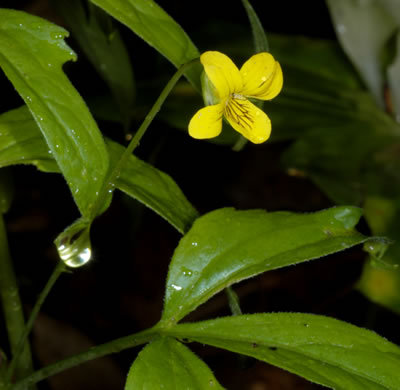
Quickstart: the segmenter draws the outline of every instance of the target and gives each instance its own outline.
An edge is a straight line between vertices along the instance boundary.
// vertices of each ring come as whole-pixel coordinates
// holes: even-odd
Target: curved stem
[[[156,101],[132,139],[119,160],[111,170],[100,192],[95,205],[92,210],[91,221],[95,218],[102,208],[107,199],[108,194],[113,191],[116,182],[128,158],[139,144],[143,136],[164,102],[177,82],[182,76],[188,68],[200,60],[197,58],[181,66],[176,72],[164,88]]]
[[[159,335],[157,324],[156,326],[141,332],[120,338],[104,344],[93,347],[86,351],[63,360],[43,368],[15,384],[12,388],[12,390],[23,390],[28,386],[38,382],[58,373],[78,365],[109,354],[119,352],[123,350],[147,343]]]
[[[15,368],[17,367],[18,361],[26,343],[29,334],[32,329],[33,325],[40,310],[45,300],[58,278],[65,269],[66,267],[63,262],[60,261],[51,275],[44,288],[40,294],[30,314],[29,318],[21,335],[14,355],[8,368],[7,379],[11,381]]]

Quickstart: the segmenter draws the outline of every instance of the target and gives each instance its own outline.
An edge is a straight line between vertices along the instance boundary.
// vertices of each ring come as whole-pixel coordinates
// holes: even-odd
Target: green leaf
[[[295,313],[270,313],[228,317],[190,324],[179,324],[166,332],[171,335],[226,349],[230,351],[250,356],[282,368],[299,375],[309,380],[337,390],[391,389],[396,390],[400,388],[400,376],[397,371],[400,364],[400,348],[372,332],[331,318],[315,315]]]
[[[173,179],[166,174],[132,155],[128,160],[126,165],[116,183],[116,187],[153,210],[170,223],[183,234],[198,216],[197,212],[189,202]],[[34,164],[40,171],[51,172],[60,172],[59,168],[53,159],[45,142],[41,136],[40,132],[27,108],[24,106],[0,115],[0,167],[21,164]],[[111,164],[114,165],[124,150],[124,147],[108,139],[106,143],[110,156]]]
[[[127,50],[122,40],[118,30],[112,24],[112,19],[103,11],[97,7],[89,4],[89,13],[87,16],[81,0],[71,0],[67,2],[60,0],[56,0],[54,3],[59,11],[80,47],[99,74],[108,85],[120,111],[122,121],[127,129],[130,121],[135,98],[135,88],[132,68]]]
[[[116,184],[117,188],[132,197],[136,199],[154,211],[173,225],[176,229],[182,233],[186,232],[198,216],[198,213],[189,202],[173,179],[165,173],[142,161],[131,154]],[[112,163],[117,161],[125,148],[111,140],[107,140],[107,145]]]
[[[361,210],[353,207],[337,207],[310,214],[300,214],[288,212],[274,212],[268,213],[262,210],[239,211],[229,208],[216,210],[197,219],[191,229],[181,240],[173,256],[168,274],[164,310],[162,319],[167,325],[177,322],[202,303],[227,286],[266,271],[302,262],[340,251],[365,241],[366,237],[353,230],[361,215]]]
[[[35,165],[40,170],[46,172],[61,172],[53,157],[52,152],[46,143],[27,106],[21,106],[20,108],[9,111],[0,115],[0,166],[2,167],[23,164]]]
[[[360,73],[369,89],[370,89],[377,103],[383,108],[384,106],[383,89],[385,79],[383,74],[382,61],[381,57],[383,49],[389,39],[396,29],[396,22],[393,18],[391,13],[385,8],[381,1],[371,0],[372,1],[340,0],[327,0],[327,4],[330,10],[336,32],[339,40],[344,50]]]
[[[69,34],[64,29],[40,18],[20,11],[0,9],[0,65],[9,79],[27,104],[69,186],[82,215],[90,215],[90,210],[101,187],[108,169],[108,156],[103,139],[87,107],[79,94],[62,71],[62,65],[67,61],[76,59],[75,55],[62,39]]]
[[[157,50],[177,67],[196,58],[200,55],[197,49],[180,25],[175,22],[157,3],[152,0],[92,0],[90,1],[103,9],[119,21],[128,27],[151,46]],[[194,85],[196,89],[201,90],[200,79],[202,68],[198,63],[189,69],[185,74],[189,81]]]
[[[157,340],[149,344],[141,351],[131,367],[128,375],[125,390],[157,390],[161,389],[170,390],[179,390],[183,389],[198,390],[212,389],[219,390],[223,389],[217,381],[211,371],[204,362],[200,359],[184,345],[172,338],[166,337]]]
[[[242,0],[242,3],[245,9],[249,19],[252,30],[253,37],[255,50],[256,53],[265,52],[269,52],[269,46],[267,38],[263,27],[257,15],[252,6],[248,0]]]

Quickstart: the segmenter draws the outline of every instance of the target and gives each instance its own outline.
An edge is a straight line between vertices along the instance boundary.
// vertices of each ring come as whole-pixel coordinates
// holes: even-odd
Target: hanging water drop
[[[80,220],[72,225],[59,235],[55,241],[60,258],[67,266],[75,268],[80,267],[89,262],[92,257],[92,253],[90,239],[90,227],[83,223]]]

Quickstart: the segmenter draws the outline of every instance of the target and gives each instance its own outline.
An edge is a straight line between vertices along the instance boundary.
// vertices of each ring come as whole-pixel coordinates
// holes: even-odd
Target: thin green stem
[[[91,360],[113,353],[115,353],[147,343],[159,335],[157,324],[155,327],[146,330],[138,333],[123,337],[101,345],[93,347],[86,351],[77,355],[68,358],[43,368],[15,384],[12,388],[12,390],[22,390],[30,385],[38,382],[58,373]]]
[[[111,170],[108,177],[103,186],[100,192],[95,205],[93,209],[91,221],[94,219],[101,209],[106,201],[108,194],[113,191],[116,182],[127,160],[139,144],[147,129],[161,108],[162,105],[178,81],[189,67],[198,62],[198,57],[181,66],[176,72],[164,88],[156,101],[132,139],[119,160]]]
[[[232,288],[231,286],[230,286],[225,289],[228,299],[228,303],[232,313],[232,315],[242,315],[242,313],[239,302],[239,299],[236,293]]]
[[[61,274],[66,268],[63,262],[60,261],[51,275],[44,288],[40,294],[31,312],[25,328],[24,328],[17,345],[16,351],[10,364],[8,370],[8,380],[11,381],[14,371],[18,364],[20,357],[28,338],[28,336],[32,328],[38,314],[45,300],[49,293]]]
[[[246,138],[241,135],[240,135],[235,144],[233,145],[232,150],[237,152],[242,150],[247,143],[248,142]]]
[[[9,341],[12,355],[16,356],[18,352],[19,341],[23,335],[25,324],[24,316],[16,279],[13,268],[8,246],[7,236],[2,213],[0,213],[0,294]],[[29,345],[27,345],[19,351],[20,357],[19,364],[15,367],[16,377],[24,377],[32,372],[32,359]]]

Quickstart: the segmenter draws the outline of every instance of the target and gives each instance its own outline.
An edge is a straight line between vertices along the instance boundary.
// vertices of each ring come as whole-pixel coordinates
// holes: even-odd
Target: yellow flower
[[[253,98],[264,100],[271,100],[282,90],[283,78],[281,67],[271,54],[264,52],[252,56],[239,70],[229,57],[217,51],[208,51],[201,55],[200,60],[207,76],[213,87],[216,100],[209,105],[199,110],[192,118],[189,124],[189,134],[194,138],[201,139],[217,137],[222,129],[222,118],[225,117],[232,127],[250,141],[257,144],[265,141],[269,138],[271,130],[270,120],[266,114],[246,98]]]

